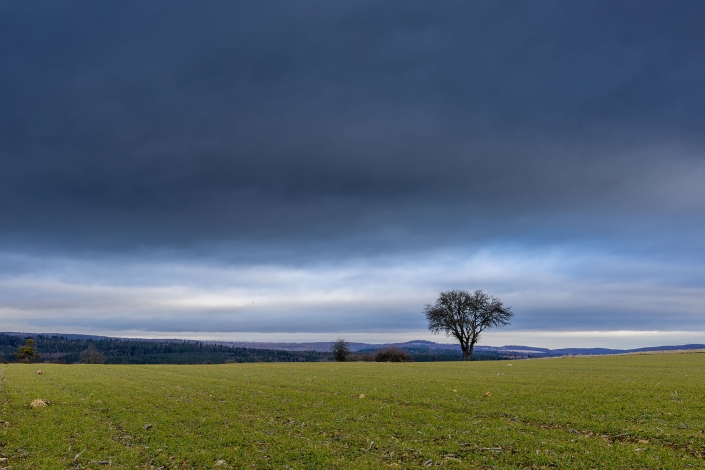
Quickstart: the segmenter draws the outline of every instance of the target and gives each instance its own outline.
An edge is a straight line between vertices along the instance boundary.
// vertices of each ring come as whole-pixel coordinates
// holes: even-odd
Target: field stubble
[[[428,363],[271,363],[189,366],[41,365],[42,375],[34,365],[11,364],[2,368],[2,384],[0,468],[24,469],[97,468],[295,468],[559,468],[563,469],[620,468],[703,468],[705,446],[705,354],[667,354],[633,356],[565,358],[548,360]],[[39,397],[49,405],[30,409],[29,404]]]

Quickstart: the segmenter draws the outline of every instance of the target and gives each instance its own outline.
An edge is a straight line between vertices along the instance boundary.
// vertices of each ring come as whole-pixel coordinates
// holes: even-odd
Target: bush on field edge
[[[396,347],[383,348],[372,353],[362,353],[360,352],[349,354],[347,361],[378,362],[411,362],[411,357],[409,353],[403,349]]]

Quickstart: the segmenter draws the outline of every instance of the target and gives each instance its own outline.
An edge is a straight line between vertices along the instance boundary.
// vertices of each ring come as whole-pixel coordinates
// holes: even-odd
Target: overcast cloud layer
[[[446,288],[481,288],[504,299],[517,313],[513,326],[484,340],[553,346],[570,345],[634,346],[680,342],[705,342],[705,158],[705,32],[701,24],[705,7],[695,2],[410,2],[53,2],[0,3],[0,329],[228,339],[328,340],[339,336],[372,341],[427,338],[421,307]]]

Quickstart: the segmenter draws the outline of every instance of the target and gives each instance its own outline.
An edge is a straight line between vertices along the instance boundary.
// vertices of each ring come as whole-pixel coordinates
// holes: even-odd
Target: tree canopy
[[[475,290],[472,294],[464,290],[451,290],[442,292],[434,304],[427,304],[424,308],[425,315],[428,321],[428,329],[435,334],[444,333],[448,336],[453,336],[459,341],[464,360],[470,360],[475,345],[478,341],[482,332],[488,329],[506,326],[513,315],[510,307],[504,306],[501,300],[485,293],[481,290]]]

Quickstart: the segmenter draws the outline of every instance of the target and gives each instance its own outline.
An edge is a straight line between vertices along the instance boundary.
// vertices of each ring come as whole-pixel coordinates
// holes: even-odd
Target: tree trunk
[[[463,355],[463,361],[469,361],[471,357],[472,353],[471,349],[467,346],[461,346],[462,351]]]
[[[472,355],[473,353],[475,341],[471,341],[468,348],[468,359],[465,360],[471,360]]]

